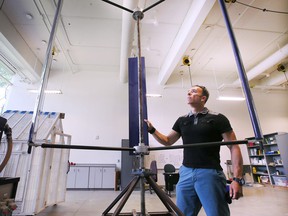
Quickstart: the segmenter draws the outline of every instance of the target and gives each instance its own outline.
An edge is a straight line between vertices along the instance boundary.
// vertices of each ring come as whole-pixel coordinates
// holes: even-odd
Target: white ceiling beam
[[[161,85],[165,85],[171,75],[192,41],[207,16],[212,8],[216,0],[209,0],[203,1],[193,0],[190,9],[189,9],[185,18],[175,39],[162,65],[159,73],[158,82]]]
[[[286,82],[287,82],[286,78],[284,74],[285,73],[280,71],[276,71],[272,73],[268,78],[263,81],[261,81],[260,80],[259,85],[270,86],[278,86]]]
[[[288,56],[288,44],[285,45],[285,46],[281,48],[276,52],[261,62],[253,68],[246,73],[248,81],[249,81],[266,71],[268,69],[272,67],[276,64],[277,64],[282,60]],[[237,80],[233,82],[233,85],[240,85],[240,79],[237,79]]]
[[[122,32],[121,39],[120,68],[120,82],[125,83],[129,82],[128,81],[128,58],[130,57],[130,53],[132,48],[133,38],[134,34],[135,22],[132,17],[132,14],[126,11],[123,11],[122,16]],[[138,4],[138,1],[124,0],[123,3],[123,7],[127,8],[132,10],[136,8]]]

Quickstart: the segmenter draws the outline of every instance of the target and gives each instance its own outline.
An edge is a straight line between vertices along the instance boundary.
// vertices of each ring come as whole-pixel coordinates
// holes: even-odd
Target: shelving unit
[[[252,174],[254,182],[255,182],[280,186],[287,186],[287,170],[288,162],[286,162],[288,159],[286,155],[288,151],[288,133],[273,133],[271,134],[264,135],[263,152],[260,148],[259,143],[254,137],[246,138],[248,141],[247,148],[251,166]],[[282,137],[286,137],[286,139]]]

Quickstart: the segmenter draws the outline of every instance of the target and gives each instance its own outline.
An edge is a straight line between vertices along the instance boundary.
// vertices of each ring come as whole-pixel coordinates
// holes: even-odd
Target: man
[[[176,187],[176,200],[178,208],[183,212],[185,216],[197,216],[202,206],[208,216],[229,216],[230,212],[227,202],[227,195],[225,198],[226,188],[226,178],[220,165],[220,145],[213,147],[200,147],[184,148],[183,163],[179,171],[180,177]],[[204,106],[210,96],[208,91],[204,86],[194,85],[188,92],[188,103],[191,107],[191,111],[186,115],[178,118],[173,127],[171,132],[166,136],[155,129],[150,121],[146,120],[148,130],[158,142],[166,146],[173,145],[181,136],[184,145],[196,143],[230,141],[237,140],[228,119],[224,115],[210,111]],[[242,176],[242,169],[243,161],[240,149],[238,145],[229,145],[234,177],[229,190],[231,199],[238,199],[241,195],[243,181]]]

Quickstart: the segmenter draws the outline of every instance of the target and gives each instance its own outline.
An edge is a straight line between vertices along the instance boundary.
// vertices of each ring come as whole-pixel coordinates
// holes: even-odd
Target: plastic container
[[[269,177],[267,176],[260,176],[261,182],[265,184],[269,183]]]
[[[288,179],[287,177],[279,176],[272,176],[273,179],[276,186],[281,186],[288,187]]]

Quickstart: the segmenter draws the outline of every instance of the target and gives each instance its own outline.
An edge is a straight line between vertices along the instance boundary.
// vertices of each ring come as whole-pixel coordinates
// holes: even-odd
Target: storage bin
[[[287,177],[279,176],[272,176],[275,184],[277,186],[284,186],[288,187],[288,179]]]

